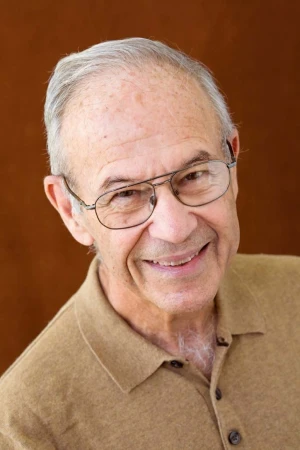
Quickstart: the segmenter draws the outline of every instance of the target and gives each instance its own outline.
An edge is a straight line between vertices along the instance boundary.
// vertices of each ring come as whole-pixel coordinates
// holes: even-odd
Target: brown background
[[[47,79],[58,59],[67,53],[85,48],[102,40],[136,36],[157,38],[178,47],[207,64],[214,72],[228,98],[235,121],[239,124],[243,151],[239,163],[240,194],[238,203],[242,232],[240,252],[254,252],[300,254],[299,227],[299,170],[300,164],[299,141],[299,23],[300,3],[296,1],[276,0],[243,2],[239,0],[184,1],[172,0],[130,0],[124,1],[68,0],[57,2],[50,0],[0,1],[1,65],[0,77],[1,95],[1,200],[3,264],[1,270],[0,329],[0,374],[47,323],[57,310],[81,283],[91,256],[70,237],[43,194],[42,180],[47,171],[42,122],[42,111]]]

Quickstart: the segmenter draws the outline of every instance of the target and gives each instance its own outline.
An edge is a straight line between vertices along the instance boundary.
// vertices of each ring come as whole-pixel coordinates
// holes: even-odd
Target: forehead
[[[218,122],[214,111],[206,95],[197,83],[185,74],[157,67],[142,72],[128,71],[118,75],[94,77],[77,91],[67,106],[64,115],[61,133],[63,147],[75,175],[85,173],[91,179],[102,171],[120,164],[140,165],[145,158],[167,155],[167,148],[172,154],[183,142],[185,147],[194,148],[199,145],[199,139],[205,142],[219,142],[220,136]]]

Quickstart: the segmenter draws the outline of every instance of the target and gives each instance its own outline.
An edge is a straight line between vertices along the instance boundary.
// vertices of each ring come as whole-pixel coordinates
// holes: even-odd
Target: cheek
[[[130,260],[131,255],[133,255],[140,236],[140,233],[138,229],[110,230],[100,225],[102,231],[96,234],[95,240],[99,249],[102,261],[106,267],[121,270],[127,270]]]
[[[218,232],[222,245],[226,247],[226,251],[231,255],[234,255],[237,251],[239,243],[240,237],[239,224],[237,214],[235,198],[231,195],[224,198],[223,207],[220,213]]]
[[[209,206],[211,207],[203,219],[214,232],[215,237],[214,244],[214,251],[220,265],[227,267],[231,260],[238,250],[240,236],[235,201],[233,200],[221,198]]]
[[[236,205],[235,201],[231,192],[228,192],[229,195],[224,196],[212,203],[205,206],[205,210],[203,210],[203,214],[201,216],[208,226],[213,229],[220,239],[225,236],[230,239],[230,237],[234,240],[235,235],[239,235],[238,219],[237,218]]]

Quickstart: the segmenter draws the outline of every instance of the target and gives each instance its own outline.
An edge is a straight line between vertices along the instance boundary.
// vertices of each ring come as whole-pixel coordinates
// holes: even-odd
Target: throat
[[[201,335],[195,331],[191,330],[188,330],[184,333],[180,333],[178,336],[178,353],[191,363],[195,365],[203,374],[206,378],[210,380],[214,361],[215,357],[215,329],[212,323],[210,328],[205,335]]]
[[[213,312],[206,320],[205,324],[200,327],[195,327],[195,324],[189,324],[184,328],[166,336],[160,334],[160,336],[156,335],[148,336],[149,340],[156,345],[162,348],[172,355],[181,356],[199,369],[206,378],[210,380],[215,357],[216,337],[216,316]]]

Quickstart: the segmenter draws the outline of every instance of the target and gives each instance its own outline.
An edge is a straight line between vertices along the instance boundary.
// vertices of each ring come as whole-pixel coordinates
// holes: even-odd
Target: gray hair
[[[151,63],[157,65],[165,65],[181,71],[194,78],[200,85],[209,98],[219,120],[221,129],[221,136],[224,143],[235,127],[231,118],[225,101],[217,86],[211,73],[204,65],[181,52],[171,48],[160,42],[142,38],[130,38],[128,39],[103,42],[80,52],[71,54],[61,59],[57,65],[50,80],[46,97],[44,116],[47,136],[47,147],[52,175],[59,175],[68,173],[65,153],[61,147],[60,132],[64,112],[69,101],[73,97],[81,84],[91,75],[107,75],[116,69],[123,70],[134,67],[141,70],[145,69],[145,63]]]

